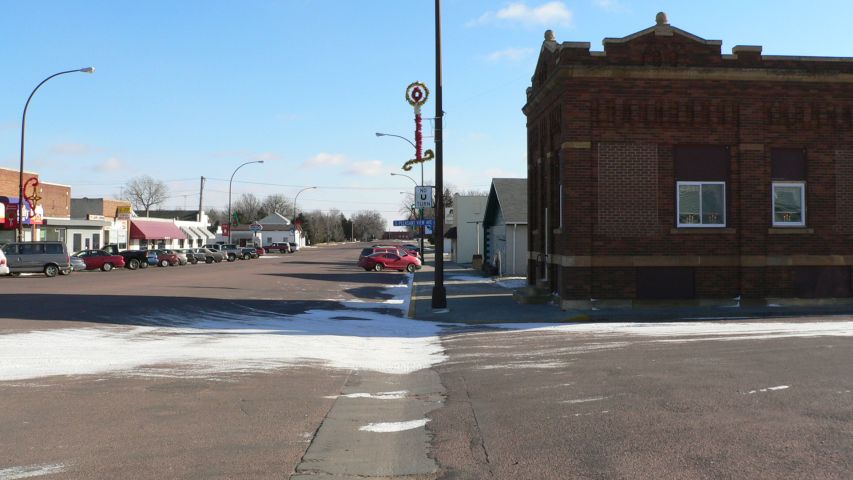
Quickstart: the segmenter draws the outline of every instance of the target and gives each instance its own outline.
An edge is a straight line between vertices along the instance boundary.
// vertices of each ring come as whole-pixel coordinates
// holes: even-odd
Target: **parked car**
[[[192,249],[196,255],[200,254],[204,255],[204,259],[205,263],[218,263],[222,262],[225,258],[224,254],[218,250],[214,250],[202,247]]]
[[[387,269],[402,271],[413,272],[417,269],[421,269],[421,261],[416,257],[412,255],[400,255],[390,252],[379,252],[364,257],[359,260],[358,265],[368,271],[373,270],[378,272]]]
[[[378,246],[374,245],[374,246],[363,248],[360,254],[359,259],[360,260],[363,258],[376,253],[394,253],[398,255],[403,256],[408,255],[405,251],[395,246]]]
[[[216,250],[222,253],[229,262],[234,261],[241,255],[240,248],[235,244],[208,244],[204,247]]]
[[[290,249],[292,253],[298,252],[300,249],[300,247],[298,243],[293,242],[289,242]]]
[[[259,247],[255,247],[256,252],[258,255],[259,256],[265,255],[266,254],[266,250],[262,247],[258,246]]]
[[[243,247],[240,251],[240,258],[246,260],[258,258],[259,255],[254,247]]]
[[[167,252],[168,251],[155,249],[155,250],[147,250],[147,263],[150,265],[158,265],[162,267],[179,265],[180,261],[176,254]]]
[[[409,254],[418,256],[421,259],[423,259],[423,254],[420,249],[419,245],[413,244],[403,244],[399,247],[404,250]]]
[[[5,254],[2,251],[2,249],[0,249],[0,275],[8,275],[10,272]]]
[[[290,244],[287,242],[273,242],[273,243],[265,247],[266,251],[270,253],[280,253],[282,254],[291,253],[292,251]]]
[[[141,250],[126,250],[120,251],[117,244],[107,244],[102,250],[114,255],[121,255],[124,259],[126,269],[135,270],[141,268],[143,269],[148,267],[147,258],[147,251]]]
[[[187,256],[188,261],[192,264],[196,264],[200,262],[206,262],[206,255],[201,252],[196,252],[194,248],[189,248],[187,249],[182,249],[183,253]]]
[[[165,252],[175,254],[178,259],[180,266],[187,265],[189,262],[187,255],[180,250],[174,249],[164,249]]]
[[[82,257],[70,256],[70,262],[72,267],[72,271],[81,271],[86,270],[86,264]]]
[[[95,270],[100,269],[106,272],[111,270],[116,267],[120,268],[125,266],[125,262],[123,257],[119,255],[114,255],[102,250],[83,250],[74,254],[73,257],[81,258],[84,261],[86,270]]]
[[[71,261],[64,242],[54,241],[36,241],[34,242],[9,243],[2,248],[6,257],[8,266],[12,275],[29,272],[34,273],[42,272],[48,277],[53,277],[58,274],[66,275],[72,272]]]

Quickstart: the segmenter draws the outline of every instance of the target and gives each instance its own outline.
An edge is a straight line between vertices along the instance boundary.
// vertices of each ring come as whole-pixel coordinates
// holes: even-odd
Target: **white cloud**
[[[469,26],[483,25],[494,23],[518,23],[528,26],[544,26],[549,27],[571,25],[572,13],[562,1],[552,1],[536,7],[531,7],[522,2],[511,3],[500,10],[487,12],[475,20],[468,23]]]
[[[95,166],[95,170],[106,173],[119,171],[125,168],[125,164],[121,160],[116,157],[110,157]]]
[[[67,143],[63,144],[58,144],[51,147],[50,152],[51,154],[60,155],[84,155],[92,152],[93,150],[91,146],[83,144],[71,143]]]
[[[329,166],[341,165],[346,162],[346,156],[342,154],[332,154],[321,152],[310,159],[304,162],[302,166],[306,168],[313,168]]]
[[[535,54],[535,50],[531,48],[506,48],[506,49],[493,52],[487,55],[486,59],[491,62],[498,62],[505,61],[516,62],[521,61],[533,56]]]
[[[377,160],[371,160],[367,161],[353,162],[351,167],[345,173],[364,176],[379,176],[387,171],[382,162]]]

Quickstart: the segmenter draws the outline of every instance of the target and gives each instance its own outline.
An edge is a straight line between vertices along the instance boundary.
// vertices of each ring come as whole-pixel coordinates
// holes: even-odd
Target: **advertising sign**
[[[132,206],[117,206],[117,219],[122,220],[129,220],[132,215]]]

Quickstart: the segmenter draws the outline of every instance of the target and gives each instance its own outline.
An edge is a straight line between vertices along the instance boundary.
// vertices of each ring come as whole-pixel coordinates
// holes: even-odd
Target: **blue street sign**
[[[393,220],[393,226],[408,226],[412,227],[425,226],[434,226],[434,219],[426,219],[422,220]]]

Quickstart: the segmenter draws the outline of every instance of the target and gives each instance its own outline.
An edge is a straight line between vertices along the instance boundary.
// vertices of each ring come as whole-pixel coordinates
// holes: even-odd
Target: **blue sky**
[[[71,74],[51,80],[35,96],[28,112],[26,168],[39,172],[44,181],[71,185],[73,196],[115,196],[128,179],[145,173],[168,183],[172,194],[164,207],[197,207],[199,176],[208,177],[204,207],[226,207],[229,175],[242,162],[263,158],[265,164],[244,166],[234,179],[234,198],[249,191],[260,197],[277,192],[292,197],[302,186],[320,186],[299,196],[299,209],[379,210],[389,219],[396,218],[403,191],[411,191],[411,181],[388,175],[413,156],[411,146],[399,139],[374,137],[376,131],[414,137],[413,111],[403,98],[406,85],[417,80],[435,87],[433,2],[429,0],[292,0],[192,1],[0,0],[0,56],[6,65],[0,79],[0,166],[18,169],[21,112],[29,92],[46,76],[64,70],[94,65],[96,74]],[[853,3],[842,1],[780,1],[656,2],[621,0],[543,1],[446,0],[442,3],[446,181],[462,189],[487,189],[492,176],[525,176],[525,118],[521,111],[545,29],[554,29],[558,41],[587,41],[600,51],[602,38],[625,36],[653,25],[656,12],[667,11],[671,24],[704,38],[722,40],[725,54],[736,44],[763,45],[765,55],[853,56]],[[435,116],[433,97],[424,108],[424,117]],[[433,164],[425,164],[427,182],[433,179]]]

